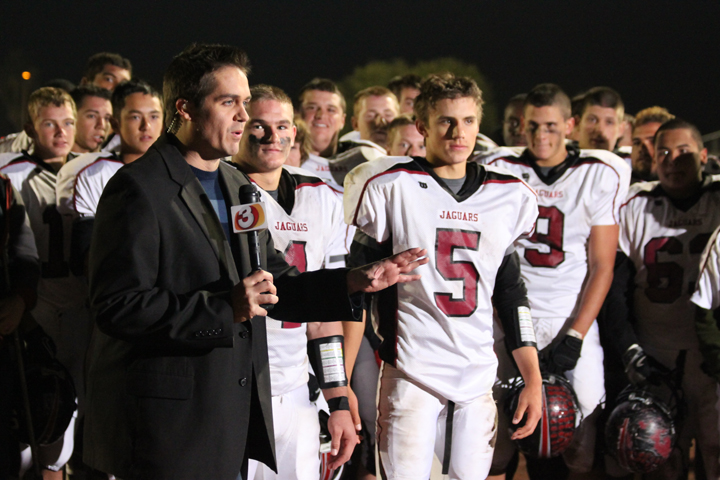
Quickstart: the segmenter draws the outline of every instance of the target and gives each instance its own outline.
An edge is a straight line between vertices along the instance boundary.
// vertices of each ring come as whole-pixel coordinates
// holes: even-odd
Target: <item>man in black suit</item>
[[[250,457],[275,468],[264,304],[274,304],[273,317],[291,321],[327,321],[350,320],[360,314],[351,307],[356,292],[373,292],[393,284],[418,278],[407,273],[426,262],[423,249],[412,249],[372,265],[352,270],[324,270],[300,275],[277,254],[267,230],[259,235],[264,269],[251,272],[247,237],[230,233],[228,223],[230,206],[239,204],[239,187],[250,183],[246,176],[219,159],[236,154],[247,117],[245,106],[249,100],[247,57],[233,46],[193,45],[172,60],[163,80],[168,130],[141,159],[120,169],[108,183],[98,207],[90,255],[91,302],[98,325],[90,357],[85,434],[85,461],[92,467],[124,479],[236,479]],[[354,432],[350,431],[338,449],[335,462],[345,462],[355,444]]]

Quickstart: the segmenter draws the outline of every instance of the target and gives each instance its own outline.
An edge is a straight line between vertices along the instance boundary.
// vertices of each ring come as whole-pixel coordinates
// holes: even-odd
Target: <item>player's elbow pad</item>
[[[503,307],[497,307],[498,312],[505,334],[505,340],[509,353],[517,349],[517,348],[530,346],[537,348],[536,339],[529,305],[526,300],[525,302],[520,303]]]
[[[308,358],[319,384],[320,388],[323,389],[347,386],[348,383],[344,363],[344,337],[340,334],[331,336],[313,339],[308,341]]]

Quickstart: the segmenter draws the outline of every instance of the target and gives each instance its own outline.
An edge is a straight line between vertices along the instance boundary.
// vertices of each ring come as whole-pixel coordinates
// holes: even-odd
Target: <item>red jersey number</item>
[[[561,264],[565,259],[565,253],[563,249],[564,223],[564,214],[556,207],[539,206],[539,213],[535,231],[529,239],[530,242],[543,244],[549,246],[549,252],[543,253],[538,249],[530,248],[526,248],[524,254],[525,259],[534,267],[541,267],[554,268]],[[541,219],[547,219],[547,233],[538,233],[538,227],[542,224]]]
[[[437,307],[448,317],[466,317],[472,315],[477,307],[478,284],[479,274],[473,262],[452,259],[455,249],[465,249],[477,251],[479,247],[480,232],[476,232],[452,229],[438,229],[436,233],[436,268],[445,280],[459,280],[463,282],[463,294],[461,298],[453,298],[452,293],[435,293],[434,296]]]

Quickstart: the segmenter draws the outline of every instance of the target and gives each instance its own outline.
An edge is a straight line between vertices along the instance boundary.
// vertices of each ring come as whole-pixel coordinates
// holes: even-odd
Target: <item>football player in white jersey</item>
[[[608,297],[628,304],[623,315],[627,323],[633,325],[636,343],[625,341],[617,347],[632,383],[641,383],[649,376],[657,373],[663,367],[655,367],[658,362],[668,369],[674,369],[680,351],[686,351],[681,384],[687,409],[679,429],[679,438],[670,460],[653,473],[650,478],[681,478],[689,467],[689,451],[693,438],[701,454],[707,478],[719,478],[720,438],[718,428],[716,382],[701,370],[702,357],[694,324],[695,309],[690,300],[698,278],[701,255],[713,232],[720,223],[720,177],[705,175],[702,170],[707,158],[700,134],[696,127],[676,117],[660,126],[655,136],[654,155],[659,181],[638,183],[631,188],[627,199],[620,208],[620,258],[622,262],[616,271],[619,279],[627,276],[631,282],[614,281],[612,287],[626,290],[620,295],[613,291]],[[705,308],[711,305],[696,298]],[[700,280],[705,293],[707,284]]]
[[[68,263],[70,236],[70,222],[66,222],[56,210],[55,189],[56,173],[69,157],[75,136],[76,107],[68,92],[52,87],[43,87],[32,93],[28,100],[29,122],[24,129],[34,142],[34,154],[4,154],[0,156],[0,172],[6,175],[20,194],[27,211],[41,264],[41,277],[38,283],[38,301],[31,314],[53,340],[57,347],[57,358],[71,373],[77,385],[82,366],[84,333],[90,330],[90,315],[84,307],[87,291],[83,282],[69,272]],[[40,455],[46,478],[62,478],[62,468],[72,454],[74,424],[72,420],[64,438],[49,446],[43,447]],[[80,397],[82,384],[76,386]]]
[[[661,125],[667,121],[676,118],[664,108],[658,106],[654,106],[642,110],[637,113],[634,121],[631,135],[632,143],[631,160],[632,164],[632,182],[656,180],[657,176],[653,163],[654,151],[654,142],[655,134]]]
[[[341,198],[336,191],[320,179],[299,168],[283,166],[289,154],[295,135],[292,103],[289,97],[277,87],[258,85],[251,89],[252,99],[248,106],[249,119],[238,152],[233,158],[233,163],[259,186],[276,249],[284,252],[286,261],[302,272],[318,270],[324,267],[335,242],[344,243],[344,227]],[[320,348],[324,353],[330,353],[339,364],[311,358],[311,363],[330,408],[329,430],[332,436],[332,460],[330,468],[337,468],[348,460],[357,442],[357,437],[347,401],[348,392],[342,354],[343,330],[341,322],[321,323],[290,323],[268,317],[266,321],[278,474],[264,465],[258,465],[254,479],[317,480],[320,471],[319,448],[320,429],[317,410],[310,400],[308,390],[308,353]]]
[[[410,115],[402,114],[389,123],[387,131],[388,138],[387,147],[387,155],[394,156],[412,156],[425,157],[425,151],[424,138],[417,128],[414,118]]]
[[[330,160],[330,173],[336,183],[342,186],[346,174],[361,163],[372,161],[386,154],[387,138],[387,126],[399,113],[399,107],[397,99],[393,93],[385,87],[373,86],[362,90],[355,95],[354,99],[352,123],[353,128],[359,132],[359,139],[351,142],[350,148],[339,154]]]
[[[539,216],[536,229],[532,237],[520,239],[516,244],[521,260],[521,271],[526,284],[539,348],[549,371],[567,375],[577,395],[582,413],[586,419],[563,457],[571,471],[586,472],[592,467],[595,430],[594,417],[588,419],[603,399],[603,355],[595,320],[611,283],[618,235],[617,209],[626,195],[630,178],[630,169],[622,159],[604,150],[582,150],[566,145],[565,138],[573,129],[569,97],[556,85],[540,84],[526,96],[524,114],[527,148],[500,148],[477,159],[484,164],[507,169],[525,180],[539,195]],[[507,434],[508,419],[501,412],[499,434],[492,471],[494,475],[503,475],[515,448]],[[508,356],[504,353],[502,343],[498,341],[499,377],[502,382],[516,375]]]
[[[136,78],[118,86],[112,94],[113,115],[111,122],[120,139],[120,153],[104,152],[84,154],[66,163],[59,171],[56,188],[57,208],[62,215],[74,219],[71,258],[71,267],[77,275],[84,274],[97,204],[108,181],[124,164],[131,163],[143,155],[161,134],[163,123],[163,108],[160,94],[147,83]]]
[[[112,116],[111,92],[106,89],[93,85],[83,85],[72,90],[71,96],[76,103],[78,119],[76,125],[75,141],[72,150],[76,154],[80,154],[99,151],[110,130],[110,120]]]
[[[532,434],[541,412],[541,380],[530,313],[513,244],[518,237],[532,232],[538,212],[536,195],[523,181],[500,169],[467,162],[476,141],[482,110],[481,92],[473,80],[446,74],[427,78],[415,103],[418,130],[425,136],[427,160],[419,157],[386,157],[358,166],[345,178],[345,219],[358,227],[351,255],[352,263],[361,263],[412,244],[435,245],[429,253],[429,265],[418,270],[423,276],[412,289],[396,288],[373,299],[373,322],[382,341],[379,351],[383,364],[380,384],[377,429],[381,477],[386,479],[429,478],[434,452],[452,480],[484,478],[490,467],[496,430],[496,409],[492,394],[497,362],[493,347],[493,305],[506,326],[507,340],[528,387],[522,393],[514,424],[527,414],[527,423],[513,434],[516,439]]]

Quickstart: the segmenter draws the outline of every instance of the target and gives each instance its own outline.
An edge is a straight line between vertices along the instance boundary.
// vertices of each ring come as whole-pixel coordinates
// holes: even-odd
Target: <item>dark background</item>
[[[620,92],[630,113],[655,104],[667,107],[673,113],[697,124],[703,133],[720,130],[720,40],[720,1],[595,1],[525,0],[457,2],[386,1],[380,2],[328,1],[237,1],[171,2],[163,0],[134,2],[58,1],[3,1],[0,26],[0,136],[18,127],[16,111],[23,93],[20,72],[30,70],[34,75],[24,88],[31,91],[49,79],[62,77],[78,83],[86,58],[98,51],[118,52],[132,60],[135,74],[160,87],[163,71],[173,56],[191,42],[219,42],[239,45],[249,53],[253,66],[250,83],[274,83],[295,97],[300,87],[315,75],[340,80],[368,61],[403,58],[410,63],[440,57],[454,57],[477,65],[492,86],[492,100],[500,106],[513,94],[529,90],[535,83],[558,82],[571,96],[596,84],[612,86]]]

